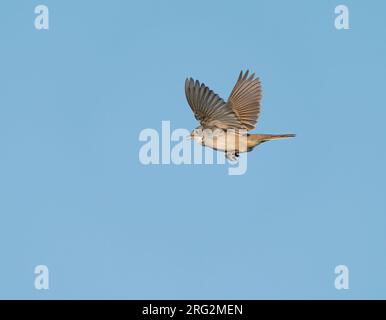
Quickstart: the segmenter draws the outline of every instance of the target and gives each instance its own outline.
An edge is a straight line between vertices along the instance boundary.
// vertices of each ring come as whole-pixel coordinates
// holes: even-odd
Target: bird
[[[254,129],[259,118],[261,109],[262,89],[260,79],[253,73],[249,76],[249,69],[245,73],[241,70],[235,85],[227,101],[224,100],[217,94],[204,84],[192,78],[187,78],[185,82],[185,94],[188,103],[200,125],[191,132],[189,138],[194,140],[202,145],[225,153],[226,158],[231,161],[237,161],[240,153],[252,151],[256,147],[264,142],[281,139],[295,137],[295,134],[251,134],[247,132]]]

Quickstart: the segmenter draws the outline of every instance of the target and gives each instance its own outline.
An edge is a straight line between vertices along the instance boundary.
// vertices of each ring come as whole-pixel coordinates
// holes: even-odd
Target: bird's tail
[[[297,135],[293,134],[250,134],[248,138],[251,138],[252,140],[259,141],[267,141],[281,139],[294,137]]]
[[[248,137],[248,148],[252,148],[257,145],[264,142],[274,140],[289,138],[295,137],[297,135],[293,134],[249,134]]]

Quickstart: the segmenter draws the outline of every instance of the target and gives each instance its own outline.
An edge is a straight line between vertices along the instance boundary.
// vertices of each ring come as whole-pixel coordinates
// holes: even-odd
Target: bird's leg
[[[239,153],[240,152],[231,151],[227,151],[226,153],[226,157],[229,161],[233,162],[238,161]]]

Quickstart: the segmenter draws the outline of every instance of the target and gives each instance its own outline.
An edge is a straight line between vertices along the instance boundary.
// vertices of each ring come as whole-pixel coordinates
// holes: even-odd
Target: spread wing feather
[[[260,112],[260,103],[262,92],[260,82],[258,78],[254,78],[254,73],[248,78],[248,71],[244,74],[241,72],[227,103],[220,97],[206,86],[198,81],[194,81],[192,78],[186,79],[185,86],[185,92],[187,100],[196,118],[200,123],[202,127],[217,127],[223,129],[245,129],[250,130],[254,128]]]
[[[259,78],[255,78],[253,73],[249,78],[247,70],[245,74],[241,71],[238,79],[228,99],[228,103],[231,108],[241,123],[243,125],[249,130],[254,129],[258,118],[260,113],[260,105],[262,94],[261,84],[260,83]]]

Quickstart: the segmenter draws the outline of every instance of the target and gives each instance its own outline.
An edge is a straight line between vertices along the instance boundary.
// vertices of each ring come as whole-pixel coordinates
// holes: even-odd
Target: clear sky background
[[[1,1],[0,42],[0,298],[119,298],[232,298],[236,299],[287,298],[386,298],[386,144],[386,98],[386,1],[267,1],[53,1]],[[241,176],[228,176],[226,165],[172,165],[144,166],[138,161],[139,133],[144,128],[161,129],[161,120],[170,120],[173,128],[195,128],[197,124],[185,100],[184,81],[189,75],[204,82],[226,99],[241,69],[249,68],[260,76],[264,92],[262,113],[256,133],[297,133],[297,139],[266,143],[248,155],[248,172]],[[50,29],[39,31],[34,28],[34,7],[39,4],[46,4],[50,11]],[[34,289],[34,267],[40,264],[48,265],[50,273],[50,290]],[[350,10],[350,30],[336,30],[334,8],[343,2]],[[336,290],[334,268],[342,263],[350,269],[350,290]]]

